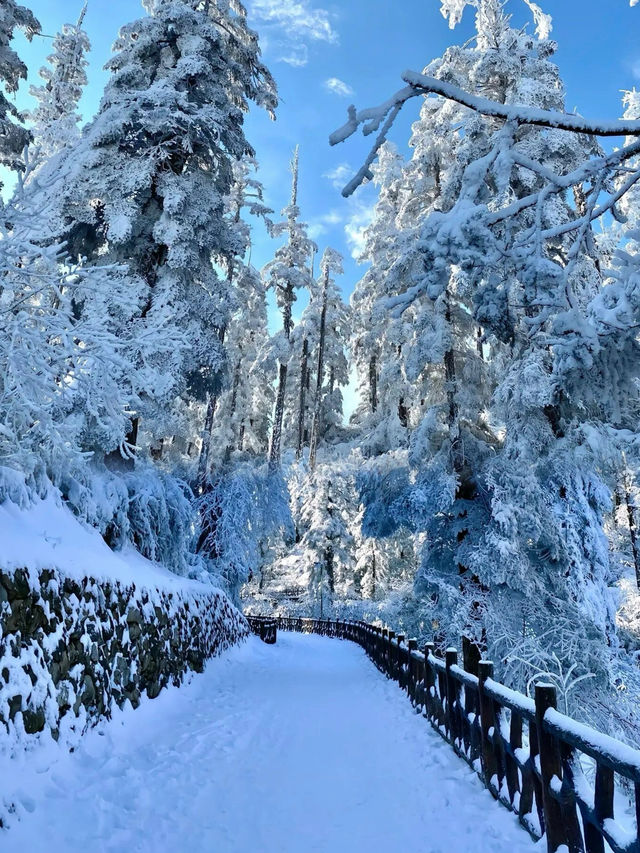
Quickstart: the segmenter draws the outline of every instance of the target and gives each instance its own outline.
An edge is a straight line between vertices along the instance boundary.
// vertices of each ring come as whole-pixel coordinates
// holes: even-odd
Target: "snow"
[[[578,722],[550,707],[545,713],[545,722],[552,726],[556,733],[565,734],[573,741],[578,741],[581,749],[596,758],[600,756],[604,757],[606,765],[619,766],[625,766],[627,771],[640,781],[640,751],[588,726]]]
[[[90,576],[96,580],[119,581],[125,584],[134,583],[138,586],[157,589],[206,590],[206,586],[198,582],[177,576],[164,567],[145,558],[131,546],[117,552],[110,549],[97,530],[82,524],[62,502],[52,494],[42,500],[37,500],[25,508],[6,500],[0,504],[0,568],[10,571],[17,568],[38,571],[50,568],[59,569],[65,576],[81,581]]]
[[[410,705],[395,685],[381,676],[357,645],[315,636],[280,633],[276,646],[266,646],[254,638],[209,663],[204,673],[179,690],[170,690],[133,712],[118,712],[112,721],[90,731],[74,754],[64,754],[55,744],[21,756],[0,769],[2,796],[16,802],[16,816],[8,832],[0,834],[0,851],[27,850],[31,853],[72,853],[89,849],[104,853],[184,851],[191,853],[297,853],[301,850],[399,853],[423,848],[431,853],[522,853],[533,849],[531,840],[510,813],[496,804],[477,778]]]

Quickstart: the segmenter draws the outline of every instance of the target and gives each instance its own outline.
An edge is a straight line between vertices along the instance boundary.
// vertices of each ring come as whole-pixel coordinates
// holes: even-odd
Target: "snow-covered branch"
[[[501,119],[519,125],[533,125],[599,137],[625,136],[640,137],[640,120],[589,120],[578,115],[551,110],[545,110],[520,104],[505,104],[480,96],[472,94],[451,83],[413,71],[405,71],[401,77],[409,84],[378,106],[357,111],[353,105],[348,108],[348,120],[343,126],[331,134],[329,140],[332,146],[345,141],[363,125],[363,135],[369,135],[383,126],[363,166],[345,187],[343,193],[344,197],[351,195],[359,185],[373,176],[370,168],[391,127],[405,103],[415,97],[438,95],[448,100],[456,102],[480,114]],[[635,149],[633,142],[627,149]],[[521,164],[530,167],[530,163]],[[553,176],[544,176],[551,180]]]

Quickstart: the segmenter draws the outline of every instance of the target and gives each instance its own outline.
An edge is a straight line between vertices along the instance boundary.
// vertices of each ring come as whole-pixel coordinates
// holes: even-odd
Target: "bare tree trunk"
[[[237,407],[237,398],[240,381],[241,365],[241,361],[239,358],[235,365],[232,386],[232,393],[228,418],[230,423],[233,418]],[[227,445],[224,456],[225,462],[229,461],[232,452],[234,448],[234,442],[233,437]],[[236,441],[235,446],[238,446]]]
[[[202,441],[197,473],[197,490],[200,495],[203,492],[208,468],[214,417],[217,406],[219,394],[217,392],[209,395],[207,406],[207,410],[202,435]],[[226,327],[220,327],[218,334],[221,344],[223,344],[226,332]]]
[[[377,356],[375,354],[371,356],[369,363],[369,378],[370,400],[372,414],[376,412],[378,406],[377,375]]]
[[[319,335],[316,386],[314,401],[310,447],[309,464],[311,471],[315,468],[317,452],[318,436],[320,425],[320,413],[323,379],[324,381],[324,357],[326,322],[329,278],[329,267],[325,266],[322,295],[322,304]]]
[[[623,480],[624,489],[624,496],[627,512],[630,539],[633,557],[637,588],[640,592],[640,555],[638,550],[637,533],[637,529],[635,513],[635,508],[631,494],[628,476],[625,470],[624,481]]]
[[[279,367],[279,375],[273,426],[269,451],[269,470],[274,471],[279,467],[281,456],[281,439],[283,418],[285,402],[286,381],[288,369],[286,364],[281,363]]]
[[[300,388],[299,399],[298,422],[298,435],[296,453],[296,460],[301,459],[304,442],[305,410],[306,391],[308,368],[308,340],[306,337],[303,342],[300,372]]]
[[[457,400],[457,382],[454,350],[452,345],[444,354],[445,377],[446,391],[448,406],[448,425],[451,444],[452,462],[454,470],[459,473],[463,466],[463,457],[460,439],[459,422],[459,410]],[[451,313],[449,296],[447,293],[445,317],[450,330],[451,328]]]
[[[287,364],[280,363],[279,374],[273,425],[269,453],[269,471],[272,472],[279,467],[281,458],[281,444],[282,428],[285,405],[286,383],[288,368]],[[283,327],[287,340],[290,340],[292,323],[293,286],[288,284],[283,311]]]
[[[409,413],[407,408],[404,402],[404,398],[400,398],[398,402],[398,418],[403,428],[408,428],[409,422]]]
[[[372,543],[372,579],[371,598],[375,600],[376,592],[376,558],[375,549]]]
[[[272,432],[270,441],[268,466],[269,472],[273,472],[279,467],[281,459],[281,448],[282,428],[285,405],[286,385],[288,365],[281,363],[279,367],[278,387],[277,391]],[[283,303],[283,327],[287,341],[291,340],[292,318],[292,307],[295,296],[293,283],[289,282],[284,290]],[[292,181],[291,206],[295,207],[297,203],[299,159],[299,147],[296,145],[292,167]],[[289,235],[291,240],[291,231]]]

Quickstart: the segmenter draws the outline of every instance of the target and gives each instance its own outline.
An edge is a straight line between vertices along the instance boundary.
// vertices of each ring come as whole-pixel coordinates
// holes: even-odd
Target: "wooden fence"
[[[262,641],[268,644],[275,644],[277,636],[277,620],[272,618],[258,617],[247,616],[247,620],[250,628],[253,633],[259,636]]]
[[[253,623],[275,623],[275,630],[295,631],[351,640],[361,645],[377,667],[406,691],[416,710],[424,715],[461,758],[469,763],[494,797],[516,814],[533,839],[546,836],[548,852],[556,853],[564,844],[569,853],[640,853],[640,752],[557,711],[555,687],[538,683],[533,700],[493,680],[493,663],[481,659],[474,646],[463,642],[464,666],[459,666],[457,650],[448,648],[443,659],[436,656],[432,642],[419,651],[416,641],[364,622],[278,617],[274,619],[251,617]],[[625,810],[630,796],[635,802],[635,825],[631,814],[616,814]],[[615,804],[616,779],[626,787]]]

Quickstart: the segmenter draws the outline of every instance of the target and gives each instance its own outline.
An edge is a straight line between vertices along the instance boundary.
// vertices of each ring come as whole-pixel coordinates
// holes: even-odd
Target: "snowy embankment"
[[[62,504],[52,497],[23,509],[5,501],[0,507],[0,753],[10,754],[37,740],[55,739],[66,745],[75,744],[86,729],[118,707],[138,706],[143,695],[154,699],[167,684],[180,684],[189,670],[201,671],[207,659],[247,634],[246,621],[219,589],[177,576],[145,559],[132,548],[117,554],[110,550],[96,530],[84,526]],[[0,825],[13,804],[0,797]]]
[[[9,831],[0,835],[0,850],[27,850],[31,853],[78,853],[90,849],[108,853],[188,851],[192,853],[326,853],[406,853],[413,850],[440,853],[530,853],[536,848],[511,814],[497,805],[470,769],[409,705],[395,684],[383,678],[357,645],[321,637],[281,633],[275,646],[266,646],[254,637],[207,664],[204,674],[179,691],[168,691],[133,714],[118,712],[113,720],[88,733],[74,754],[64,754],[53,745],[36,753],[21,755],[1,769],[5,787],[18,806]]]

